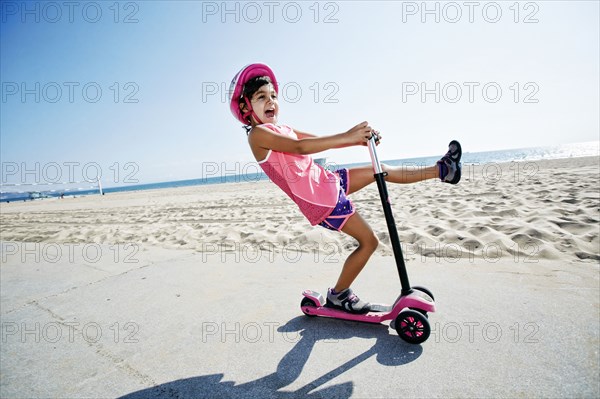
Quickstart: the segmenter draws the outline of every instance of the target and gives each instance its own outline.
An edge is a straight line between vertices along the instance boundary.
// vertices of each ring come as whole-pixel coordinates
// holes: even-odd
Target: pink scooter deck
[[[409,295],[399,297],[392,306],[388,305],[373,305],[373,307],[379,311],[373,311],[363,314],[355,314],[324,306],[325,302],[321,294],[311,290],[306,290],[302,293],[305,298],[310,299],[316,306],[305,305],[300,307],[307,316],[319,316],[371,323],[380,323],[389,320],[394,320],[403,309],[407,308],[418,309],[427,312],[435,312],[435,304],[431,298],[423,292],[415,290]]]

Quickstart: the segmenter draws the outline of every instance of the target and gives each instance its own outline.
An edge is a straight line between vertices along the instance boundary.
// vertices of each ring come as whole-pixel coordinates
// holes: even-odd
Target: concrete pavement
[[[429,315],[433,334],[422,346],[404,343],[387,325],[371,325],[303,316],[299,308],[302,288],[324,291],[336,278],[343,259],[306,253],[286,254],[201,253],[135,246],[130,248],[92,244],[40,246],[3,242],[0,271],[2,340],[0,393],[2,398],[91,397],[161,398],[234,397],[599,397],[599,290],[597,262],[542,261],[532,264],[505,259],[493,263],[462,258],[456,262],[417,257],[408,262],[411,283],[427,286],[434,292],[439,312]],[[355,284],[355,291],[366,300],[387,303],[397,296],[399,285],[392,257],[375,256]]]

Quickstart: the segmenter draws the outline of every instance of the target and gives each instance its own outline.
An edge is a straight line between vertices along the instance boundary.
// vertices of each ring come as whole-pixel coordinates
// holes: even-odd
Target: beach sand
[[[434,180],[411,185],[388,185],[412,283],[429,287],[435,294],[438,311],[430,316],[433,334],[422,346],[404,344],[389,327],[304,317],[299,310],[302,289],[324,290],[334,282],[346,256],[357,244],[344,235],[309,225],[293,203],[273,183],[241,181],[236,183],[0,204],[2,353],[0,396],[5,397],[282,397],[366,397],[599,396],[600,254],[600,157],[465,166],[461,183],[454,187]],[[366,300],[389,303],[400,290],[376,185],[350,196],[359,211],[375,230],[382,244],[355,284],[355,291]]]
[[[583,259],[599,260],[599,159],[593,157],[521,163],[491,164],[465,167],[462,183],[456,186],[430,181],[409,185],[388,185],[401,238],[407,253],[435,257],[465,254],[477,258],[501,258],[562,259],[568,261]],[[318,251],[330,253],[334,247],[343,250],[351,249],[355,244],[350,237],[309,225],[291,200],[270,181],[253,181],[228,184],[118,193],[107,195],[1,204],[2,241],[26,242],[123,244],[130,243],[157,246],[170,249],[188,249],[202,252],[214,250],[215,245],[262,249],[278,252],[297,249],[310,252]],[[375,184],[351,196],[355,206],[377,233],[382,243],[379,253],[390,255],[389,239]]]

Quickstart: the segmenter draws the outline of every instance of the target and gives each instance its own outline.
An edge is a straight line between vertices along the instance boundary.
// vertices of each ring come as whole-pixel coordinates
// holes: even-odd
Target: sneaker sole
[[[455,145],[457,148],[457,150],[450,156],[453,161],[457,163],[460,163],[462,155],[462,148],[460,144],[457,140],[452,140],[449,144],[449,148],[451,145]]]
[[[352,314],[364,314],[369,312],[370,310],[370,306],[368,303],[362,311],[355,311],[349,310],[340,305],[336,305],[328,299],[327,298],[325,306],[323,307],[326,307],[346,312]]]

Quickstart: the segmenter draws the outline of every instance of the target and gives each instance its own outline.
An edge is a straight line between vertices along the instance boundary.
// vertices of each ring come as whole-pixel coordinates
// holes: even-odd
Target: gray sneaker
[[[358,298],[353,292],[350,288],[348,288],[336,294],[333,294],[333,289],[329,288],[327,296],[326,304],[325,306],[329,307],[343,310],[351,313],[355,313],[360,314],[369,312],[370,308],[370,304],[363,301]]]
[[[449,144],[448,151],[437,163],[440,175],[440,179],[444,182],[452,184],[456,184],[460,181],[462,165],[461,166],[462,149],[460,143],[453,139]]]

